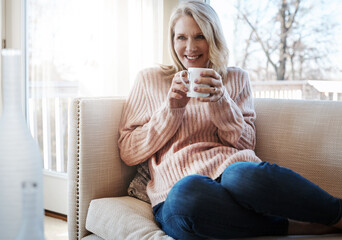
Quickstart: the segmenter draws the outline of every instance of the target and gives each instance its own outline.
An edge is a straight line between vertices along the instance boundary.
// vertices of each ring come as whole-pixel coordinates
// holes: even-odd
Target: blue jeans
[[[191,175],[183,178],[174,185],[165,201],[156,205],[153,209],[154,217],[164,231],[173,238],[186,240],[212,238],[221,239],[274,235],[286,235],[288,230],[288,219],[332,225],[338,222],[342,213],[342,201],[332,196],[311,182],[289,169],[265,162],[260,163],[246,162],[237,162],[227,167],[219,179],[214,180],[208,177],[200,175]]]

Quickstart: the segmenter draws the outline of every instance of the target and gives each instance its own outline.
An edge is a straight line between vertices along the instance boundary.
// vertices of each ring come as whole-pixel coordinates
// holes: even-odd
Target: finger
[[[180,85],[175,84],[177,85],[173,85],[171,88],[171,92],[173,93],[180,94],[185,96],[188,91],[189,91],[187,87],[186,87],[182,84],[183,85],[178,84]]]
[[[201,102],[211,102],[212,101],[210,97],[197,97],[196,99]]]
[[[218,92],[218,88],[216,87],[204,87],[196,86],[195,88],[194,86],[194,91],[201,93],[208,93],[212,95]]]
[[[179,84],[183,84],[184,85],[182,81],[178,78],[174,78],[173,83]]]
[[[172,84],[175,84],[173,83],[177,84],[181,85],[180,84],[184,86],[184,84],[182,80],[179,78],[181,77],[175,76],[172,81]],[[190,82],[185,78],[183,78],[184,82],[186,83]]]
[[[203,77],[211,77],[218,80],[218,79],[222,78],[221,77],[216,71],[212,69],[208,69],[208,70],[201,71],[200,75]]]
[[[213,87],[219,87],[221,85],[221,81],[211,77],[202,77],[195,80],[196,85],[197,84],[202,84],[209,85]]]
[[[172,92],[174,91],[170,92],[169,97],[171,99],[181,99],[185,96],[183,92],[183,94],[179,92]]]
[[[180,99],[185,97],[188,91],[188,89],[182,85],[178,85],[176,84],[171,87],[169,95],[169,99],[173,99],[172,98],[176,99]]]
[[[221,87],[217,88],[218,87],[214,87],[211,89],[211,93],[210,96],[213,97],[213,101],[217,101],[218,100],[222,97],[224,93],[223,94],[223,89]]]
[[[223,95],[223,93],[221,88],[211,88],[211,93],[209,97],[199,97],[196,99],[202,102],[217,102]]]
[[[185,84],[175,84],[174,86],[173,84],[171,88],[173,92],[183,92],[185,93],[189,91],[189,89],[185,86],[183,85]]]
[[[203,102],[216,102],[221,98],[220,96],[215,94],[215,95],[210,96],[212,97],[198,97],[197,100]]]
[[[176,78],[172,81],[177,84],[181,84],[184,85],[183,81],[180,80],[182,79],[177,78],[176,80]],[[187,79],[183,79],[185,83],[187,83],[188,85],[189,81],[188,79]]]
[[[187,83],[189,83],[189,79],[188,81],[186,73],[183,72],[182,76],[181,75],[179,71],[178,73],[175,74],[173,81],[176,81],[178,83],[183,83],[181,79],[181,77],[182,77],[183,81]]]

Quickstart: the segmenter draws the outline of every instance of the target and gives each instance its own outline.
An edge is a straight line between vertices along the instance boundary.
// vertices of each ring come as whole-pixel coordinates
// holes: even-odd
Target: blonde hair
[[[223,32],[220,21],[217,14],[213,8],[208,4],[204,3],[200,1],[193,1],[185,1],[181,2],[178,6],[173,12],[170,19],[169,26],[169,50],[172,58],[173,64],[172,66],[163,66],[164,71],[170,74],[184,70],[185,68],[178,58],[174,48],[174,38],[175,34],[174,29],[175,25],[179,19],[183,16],[189,16],[193,18],[196,22],[201,30],[209,46],[209,68],[213,69],[217,72],[224,78],[226,77],[227,73],[227,68],[229,55],[229,51],[224,37]]]

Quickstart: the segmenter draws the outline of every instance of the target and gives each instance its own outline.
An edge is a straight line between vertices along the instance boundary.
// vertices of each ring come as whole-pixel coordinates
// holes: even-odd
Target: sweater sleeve
[[[222,142],[226,145],[232,146],[240,150],[245,149],[250,149],[254,150],[256,142],[256,135],[254,122],[256,117],[248,73],[244,71],[239,71],[238,77],[235,81],[231,81],[231,84],[236,84],[231,88],[237,91],[235,100],[233,100],[226,89],[224,89],[224,94],[218,102],[209,103],[210,107],[209,107],[212,118],[212,122],[218,127],[218,135]]]
[[[184,114],[185,108],[173,109],[170,108],[167,101],[160,104],[160,107],[153,112],[151,98],[154,96],[149,96],[146,87],[145,76],[143,72],[140,72],[137,77],[135,84],[128,98],[123,111],[119,131],[120,136],[118,141],[118,145],[120,150],[120,155],[123,161],[128,165],[132,166],[143,162],[147,160],[167,143],[173,136],[181,124]],[[155,91],[158,91],[158,87],[154,83]],[[149,87],[153,86],[149,83]]]

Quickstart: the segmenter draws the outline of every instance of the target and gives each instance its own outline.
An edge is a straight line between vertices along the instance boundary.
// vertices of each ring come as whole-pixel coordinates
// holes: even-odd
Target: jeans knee
[[[177,239],[201,239],[196,237],[192,229],[195,224],[195,220],[197,219],[198,210],[201,205],[206,204],[203,197],[203,193],[205,193],[203,189],[211,179],[208,177],[200,175],[190,175],[185,177],[180,180],[174,185],[169,193],[165,202],[163,206],[161,223],[163,229],[168,235],[172,236]]]
[[[193,229],[193,224],[194,226],[193,220],[191,217],[180,215],[173,215],[173,216],[167,219],[162,225],[162,229],[170,236],[176,239],[183,239],[196,240],[203,239],[195,235]]]
[[[197,174],[194,174],[186,176],[185,177],[181,179],[174,185],[172,189],[175,190],[175,189],[179,191],[180,190],[183,192],[188,192],[186,191],[192,192],[194,188],[195,188],[203,183],[207,177],[202,175]]]
[[[271,175],[270,176],[269,168],[270,164],[266,162],[259,163],[251,162],[238,162],[233,164],[232,164],[226,168],[222,175],[221,183],[223,187],[224,187],[232,193],[235,194],[250,194],[249,190],[254,192],[261,186],[263,186],[265,182],[269,183]]]
[[[202,204],[202,195],[205,191],[206,183],[211,180],[210,178],[202,175],[193,174],[195,175],[190,175],[183,178],[176,183],[172,188],[168,195],[167,199],[168,203],[173,205],[175,209],[179,211],[183,211],[182,215],[192,215],[191,211],[196,208],[197,204]]]

